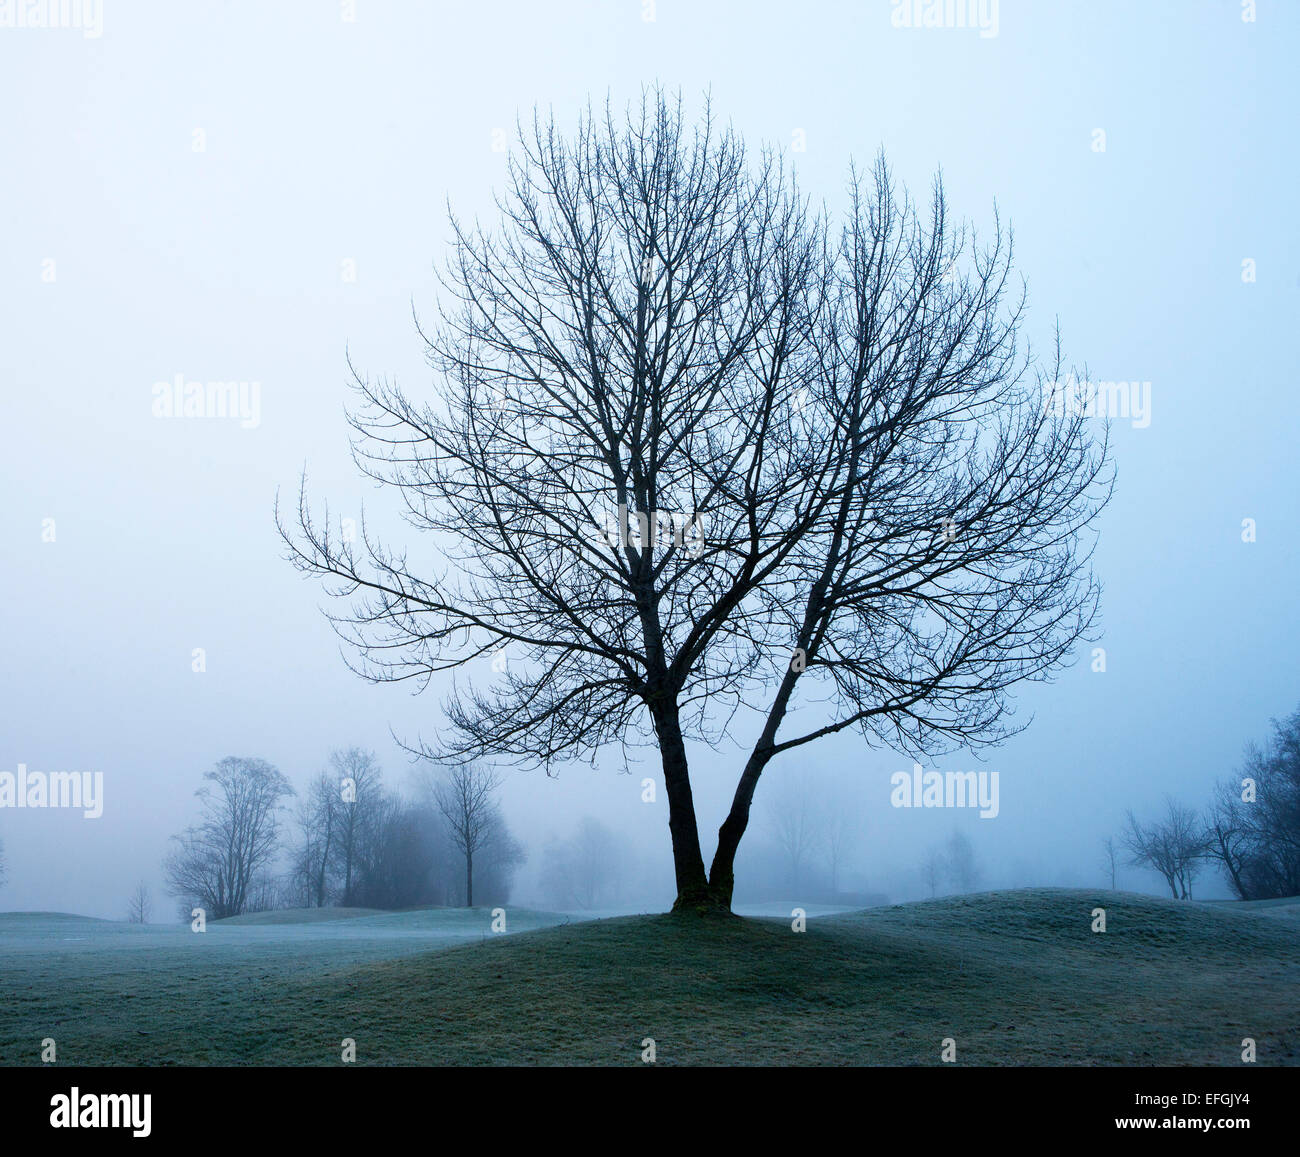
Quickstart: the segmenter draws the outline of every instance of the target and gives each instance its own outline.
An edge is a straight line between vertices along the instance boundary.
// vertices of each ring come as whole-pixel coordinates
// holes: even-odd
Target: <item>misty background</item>
[[[1106,671],[1095,672],[1088,648],[1055,684],[1024,686],[1017,701],[1031,728],[997,750],[939,760],[939,769],[998,771],[1001,813],[891,808],[889,778],[911,761],[840,734],[781,757],[762,780],[737,872],[739,901],[775,838],[771,808],[814,796],[852,817],[855,835],[839,886],[904,900],[928,895],[920,864],[956,828],[970,837],[984,887],[1108,884],[1100,841],[1119,832],[1126,809],[1153,818],[1167,792],[1198,808],[1269,723],[1300,705],[1300,630],[1293,609],[1300,561],[1293,340],[1300,297],[1294,62],[1300,7],[1262,0],[1251,24],[1234,0],[1160,4],[1000,2],[996,30],[893,28],[889,0],[789,6],[629,0],[558,4],[104,3],[101,37],[70,29],[0,29],[0,152],[7,174],[0,186],[0,575],[0,771],[102,771],[104,812],[0,809],[8,876],[0,906],[122,918],[137,880],[151,883],[157,919],[171,919],[160,866],[171,836],[197,820],[200,775],[227,754],[266,758],[302,789],[338,747],[372,748],[391,788],[406,788],[413,767],[392,737],[437,734],[442,684],[418,696],[352,676],[321,610],[324,594],[285,563],[271,514],[277,488],[292,502],[301,469],[333,515],[395,526],[393,499],[361,479],[348,456],[348,361],[419,396],[430,378],[412,315],[435,317],[434,268],[446,255],[448,201],[462,219],[492,222],[516,119],[538,106],[569,127],[588,100],[622,106],[657,81],[698,110],[705,91],[750,145],[785,149],[806,191],[838,208],[850,159],[868,164],[879,148],[918,199],[941,167],[951,207],[985,229],[996,206],[1012,225],[1031,304],[1025,334],[1044,352],[1059,315],[1066,355],[1097,379],[1151,382],[1151,423],[1111,422],[1118,487],[1098,526]],[[554,774],[509,772],[500,802],[527,855],[512,901],[540,906],[543,848],[594,816],[627,848],[627,906],[666,907],[674,896],[665,793],[643,803],[642,778],[660,779],[653,750],[629,766],[617,748]],[[183,380],[258,382],[258,421],[153,417],[153,385]],[[742,765],[745,733],[734,746],[690,752],[706,861]],[[1121,866],[1118,886],[1161,894],[1159,877]],[[1208,867],[1195,895],[1229,895]],[[491,680],[490,660],[457,678]],[[413,559],[429,545],[398,530]]]

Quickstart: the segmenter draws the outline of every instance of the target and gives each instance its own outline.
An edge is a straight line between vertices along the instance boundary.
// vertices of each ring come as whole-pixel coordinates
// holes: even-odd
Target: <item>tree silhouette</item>
[[[659,92],[623,116],[586,114],[571,140],[535,116],[512,163],[497,233],[456,221],[438,326],[422,331],[436,383],[428,400],[353,372],[360,402],[350,415],[359,467],[398,493],[406,520],[440,551],[440,565],[384,544],[365,524],[355,543],[310,509],[303,481],[291,526],[276,506],[289,557],[343,600],[333,618],[358,672],[373,680],[417,681],[497,655],[495,679],[448,696],[449,733],[412,751],[452,762],[489,758],[547,767],[615,743],[656,747],[668,801],[679,910],[729,911],[734,861],[760,777],[777,756],[846,729],[917,758],[1010,735],[1008,691],[1020,680],[1049,678],[1093,624],[1099,590],[1089,571],[1091,521],[1109,494],[1106,441],[1086,416],[1044,404],[1062,361],[1041,368],[1018,337],[1025,295],[1012,292],[1011,237],[998,221],[986,243],[951,220],[939,182],[924,211],[897,189],[882,157],[867,176],[853,171],[843,226],[811,211],[793,176],[770,151],[754,157],[707,112],[695,127]],[[745,734],[748,750],[709,871],[701,851],[686,744]]]

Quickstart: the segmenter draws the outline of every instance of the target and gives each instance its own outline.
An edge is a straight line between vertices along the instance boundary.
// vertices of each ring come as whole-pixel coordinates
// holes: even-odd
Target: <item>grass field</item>
[[[359,1064],[640,1064],[643,1038],[653,1038],[660,1064],[938,1064],[942,1039],[955,1039],[958,1063],[970,1065],[1237,1065],[1244,1036],[1256,1040],[1259,1065],[1300,1065],[1300,928],[1288,906],[1181,903],[1124,893],[1031,888],[812,918],[802,934],[787,920],[629,917],[570,924],[551,914],[510,909],[507,936],[492,935],[488,911],[434,910],[380,915],[352,909],[342,920],[262,916],[214,924],[200,936],[183,927],[139,926],[50,914],[0,914],[0,1059],[10,1065],[38,1064],[42,1038],[55,1038],[61,1063],[91,1065],[337,1065],[343,1038],[353,1038]],[[1095,907],[1107,909],[1107,932],[1091,931]]]

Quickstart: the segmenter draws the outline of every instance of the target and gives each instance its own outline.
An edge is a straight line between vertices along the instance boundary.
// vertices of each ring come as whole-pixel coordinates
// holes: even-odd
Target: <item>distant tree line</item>
[[[430,770],[413,799],[387,790],[374,754],[351,747],[331,754],[328,766],[299,794],[275,766],[256,758],[226,757],[202,777],[200,822],[179,835],[163,864],[169,892],[180,901],[185,916],[199,906],[211,920],[276,908],[341,906],[392,909],[426,906],[472,906],[507,902],[515,869],[524,861],[524,850],[508,829],[494,796],[499,784],[493,773],[472,765]]]
[[[1284,720],[1273,722],[1273,734],[1265,746],[1249,745],[1241,771],[1217,784],[1211,802],[1202,814],[1168,797],[1163,817],[1149,823],[1139,822],[1131,811],[1119,843],[1128,852],[1130,864],[1159,872],[1175,899],[1190,899],[1193,884],[1204,865],[1218,866],[1234,895],[1243,901],[1300,895],[1300,713],[1299,709]]]

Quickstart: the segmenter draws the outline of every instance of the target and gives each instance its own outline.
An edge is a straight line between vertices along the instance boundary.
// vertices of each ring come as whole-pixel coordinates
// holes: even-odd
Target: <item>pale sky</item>
[[[271,503],[308,466],[313,496],[339,511],[383,511],[387,498],[359,480],[348,455],[346,358],[419,394],[431,384],[411,312],[432,309],[435,267],[447,253],[446,205],[490,221],[516,116],[541,106],[569,126],[586,100],[626,102],[657,81],[698,106],[703,92],[751,144],[786,148],[807,191],[836,205],[851,158],[867,163],[882,145],[901,180],[922,196],[941,167],[952,208],[986,227],[995,202],[1012,225],[1032,307],[1025,334],[1042,349],[1059,317],[1067,354],[1096,378],[1150,383],[1150,425],[1113,424],[1118,490],[1099,527],[1106,672],[1093,672],[1088,652],[1053,685],[1028,688],[1018,701],[1033,727],[979,763],[957,755],[940,765],[1000,772],[1000,816],[892,810],[888,776],[911,762],[841,735],[775,763],[757,796],[812,771],[861,818],[857,881],[896,900],[922,895],[916,865],[956,825],[970,834],[990,886],[1102,883],[1100,843],[1131,809],[1149,815],[1169,792],[1198,807],[1270,720],[1300,705],[1298,411],[1292,347],[1300,301],[1297,86],[1300,4],[1260,0],[1252,23],[1237,0],[1000,1],[995,36],[970,28],[894,28],[890,0],[805,4],[617,0],[512,4],[103,0],[102,29],[0,27],[0,223],[0,564],[0,770],[102,771],[105,814],[0,810],[9,875],[0,906],[119,917],[138,878],[160,890],[168,837],[195,819],[199,776],[226,754],[265,757],[301,786],[339,745],[374,747],[396,787],[408,772],[389,732],[437,731],[441,696],[363,683],[345,669],[313,586],[282,560]],[[595,814],[634,846],[649,881],[671,877],[666,806],[641,803],[640,781],[611,756],[596,765],[509,776],[504,810],[536,861],[544,840]],[[174,379],[258,382],[258,422],[155,418],[152,386]],[[697,804],[707,857],[744,757],[737,748],[693,752]],[[1159,893],[1155,877],[1124,870],[1120,885]],[[1227,894],[1207,876],[1199,894]]]

